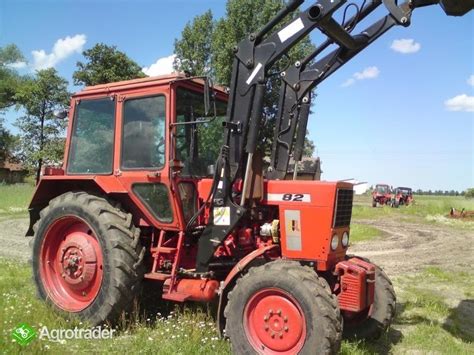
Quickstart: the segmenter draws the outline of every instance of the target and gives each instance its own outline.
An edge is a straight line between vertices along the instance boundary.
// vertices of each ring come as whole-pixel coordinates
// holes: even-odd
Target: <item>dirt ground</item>
[[[25,238],[25,234],[28,228],[29,220],[25,218],[18,219],[10,219],[0,220],[0,257],[5,257],[26,263],[30,257],[30,251],[29,244],[30,238]]]
[[[446,267],[450,270],[470,270],[474,261],[474,231],[455,229],[449,226],[402,221],[397,215],[386,218],[374,220],[356,220],[360,224],[365,224],[375,227],[383,232],[383,236],[376,241],[361,242],[350,247],[350,253],[366,257],[381,267],[392,277],[404,274],[410,274],[420,271],[428,266]]]
[[[383,268],[392,277],[403,274],[418,272],[428,266],[445,266],[452,270],[469,270],[474,260],[474,231],[456,230],[447,226],[402,221],[394,215],[387,218],[372,220],[357,220],[357,223],[374,226],[383,232],[383,236],[375,241],[360,242],[350,247],[350,253],[366,257]],[[28,227],[28,218],[0,221],[0,256],[6,257],[20,261],[27,261],[30,255],[30,250],[28,244],[30,238],[25,238],[24,235]]]

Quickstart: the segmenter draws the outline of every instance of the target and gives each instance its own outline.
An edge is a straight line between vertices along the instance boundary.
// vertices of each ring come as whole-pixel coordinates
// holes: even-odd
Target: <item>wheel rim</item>
[[[298,302],[288,293],[278,288],[268,288],[258,292],[251,297],[246,306],[244,313],[244,328],[249,341],[256,351],[271,354],[294,354],[300,351],[304,343],[306,336],[306,323],[304,314]]]
[[[40,270],[40,276],[49,298],[60,308],[69,312],[78,312],[88,307],[94,300],[99,292],[103,276],[103,260],[102,251],[98,240],[92,228],[83,220],[74,216],[67,216],[54,221],[47,230],[41,247]]]

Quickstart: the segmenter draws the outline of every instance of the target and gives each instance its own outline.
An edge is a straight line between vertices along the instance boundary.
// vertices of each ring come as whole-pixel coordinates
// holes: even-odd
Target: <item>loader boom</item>
[[[216,173],[211,191],[210,222],[204,231],[200,241],[197,267],[198,271],[204,271],[216,248],[237,224],[246,212],[246,201],[252,199],[252,194],[249,190],[250,182],[255,180],[253,165],[262,115],[264,98],[268,77],[267,72],[275,62],[285,55],[304,37],[317,28],[327,39],[308,57],[295,63],[286,71],[281,73],[282,83],[271,160],[267,177],[271,179],[282,179],[286,174],[290,156],[295,158],[295,177],[297,173],[297,163],[301,160],[311,102],[311,91],[318,85],[389,30],[395,26],[409,26],[413,9],[419,7],[440,4],[448,15],[463,15],[473,8],[474,0],[463,1],[449,0],[412,0],[399,5],[397,0],[374,0],[368,3],[364,1],[361,9],[356,5],[356,14],[350,19],[340,25],[332,16],[346,4],[348,0],[320,0],[294,17],[292,21],[281,30],[272,32],[284,19],[304,3],[304,0],[293,0],[283,9],[259,32],[250,35],[234,48],[234,57],[226,122],[224,124],[224,143],[216,165]],[[351,33],[360,21],[364,19],[378,9],[383,4],[389,13],[356,35]],[[212,223],[214,214],[224,212],[231,216],[228,224],[223,226]],[[243,182],[240,194],[240,201],[234,200],[232,190],[234,182],[241,178]],[[333,44],[338,47],[318,61],[318,55]],[[353,4],[347,4],[344,13]]]

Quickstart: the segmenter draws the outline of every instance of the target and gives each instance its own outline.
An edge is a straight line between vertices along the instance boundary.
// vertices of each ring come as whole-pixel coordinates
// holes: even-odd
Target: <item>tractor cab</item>
[[[93,178],[104,182],[105,190],[123,190],[142,212],[141,221],[151,225],[182,230],[197,208],[197,182],[201,179],[212,175],[212,167],[216,160],[222,143],[222,124],[226,111],[227,94],[221,88],[212,88],[211,100],[206,101],[204,80],[191,79],[179,74],[99,85],[86,88],[72,97],[68,134],[62,173],[47,168],[44,176],[64,174],[70,179],[80,180]]]

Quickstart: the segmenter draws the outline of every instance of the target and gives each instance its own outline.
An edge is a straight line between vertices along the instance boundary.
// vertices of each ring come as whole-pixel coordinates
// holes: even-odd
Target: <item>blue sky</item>
[[[424,189],[461,190],[474,185],[474,76],[474,12],[460,18],[447,17],[439,7],[420,9],[414,14],[411,27],[394,29],[349,63],[319,87],[309,126],[310,138],[317,144],[317,151],[323,162],[323,179],[330,180],[353,178],[373,184],[383,182],[398,186],[405,185]],[[157,60],[161,69],[169,65],[174,43],[186,22],[210,8],[217,18],[225,13],[225,0],[102,1],[82,0],[45,0],[41,1],[0,0],[0,46],[10,43],[16,43],[28,59],[28,64],[18,70],[25,73],[41,67],[53,66],[71,82],[76,61],[81,60],[80,52],[99,42],[116,45],[142,66],[156,74]],[[10,127],[17,113],[9,111],[7,118]],[[321,36],[311,35],[313,43],[321,43]],[[309,6],[310,0],[302,8]]]

